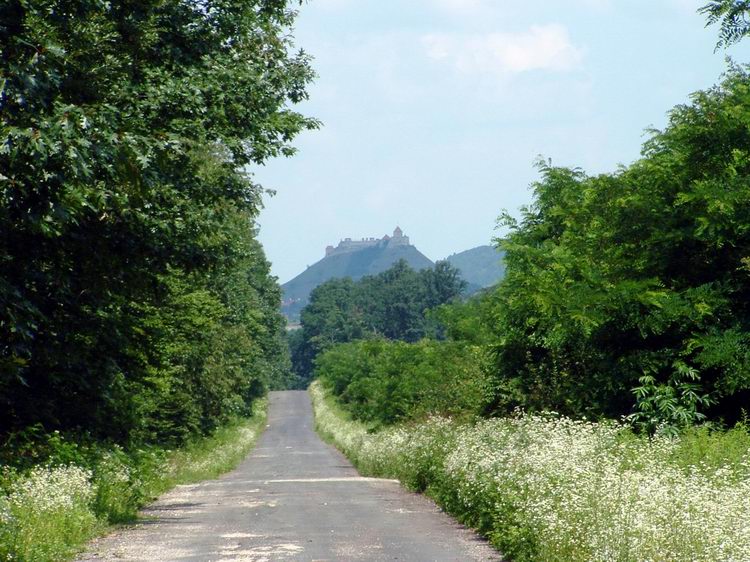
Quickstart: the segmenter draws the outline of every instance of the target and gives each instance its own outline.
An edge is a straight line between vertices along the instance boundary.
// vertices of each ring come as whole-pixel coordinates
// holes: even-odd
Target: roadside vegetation
[[[343,409],[320,381],[311,386],[318,431],[347,455],[364,475],[397,478],[410,489],[425,492],[461,521],[479,530],[505,555],[515,561],[579,561],[688,560],[704,562],[750,560],[750,455],[750,433],[744,424],[724,433],[693,428],[680,437],[635,435],[630,427],[621,423],[574,420],[554,414],[536,415],[527,414],[469,422],[443,417],[432,417],[393,425],[373,433],[371,424],[358,421]]]
[[[234,465],[255,437],[266,390],[286,386],[293,375],[280,312],[280,291],[257,237],[256,219],[266,190],[252,180],[252,168],[275,156],[293,154],[290,142],[301,131],[317,127],[317,122],[289,109],[307,96],[305,90],[313,75],[307,55],[292,46],[293,2],[270,0],[104,2],[47,0],[4,2],[0,27],[0,441],[0,560],[63,560],[105,523],[131,519],[141,504],[178,481],[214,476]]]
[[[530,561],[641,560],[750,561],[750,433],[747,423],[750,383],[750,67],[731,63],[718,85],[692,95],[689,103],[672,108],[665,130],[650,132],[639,160],[612,173],[591,176],[580,170],[539,163],[541,179],[533,185],[533,202],[516,219],[505,211],[498,222],[509,233],[495,243],[505,254],[506,275],[500,284],[467,301],[452,300],[421,313],[433,328],[419,341],[388,337],[325,346],[311,359],[317,380],[312,387],[318,430],[346,453],[365,474],[398,478],[413,490],[425,491],[446,509],[487,536],[509,559]],[[748,35],[748,3],[718,0],[702,8],[711,23],[720,23],[722,45]]]
[[[750,399],[750,137],[750,67],[731,64],[717,86],[692,94],[690,103],[672,108],[666,129],[651,132],[639,160],[612,173],[589,176],[581,170],[539,164],[541,179],[533,185],[533,201],[516,220],[505,212],[498,222],[510,231],[496,244],[505,251],[506,276],[498,285],[465,302],[458,302],[456,292],[446,291],[443,303],[420,300],[420,285],[399,285],[399,305],[388,307],[387,293],[362,300],[370,288],[345,280],[320,286],[303,314],[297,367],[312,364],[357,415],[360,408],[387,411],[410,387],[429,380],[430,357],[442,353],[455,357],[451,377],[465,376],[483,389],[482,414],[509,415],[519,408],[529,412],[554,411],[573,418],[628,420],[639,432],[675,433],[701,423],[730,427],[745,417]],[[376,321],[382,309],[389,313],[388,326],[418,326],[411,329],[385,331]],[[419,392],[424,395],[445,376],[436,374]],[[335,344],[380,338],[382,344]],[[403,381],[397,375],[401,365],[410,375]]]
[[[54,562],[71,558],[86,541],[112,524],[130,521],[136,517],[138,509],[175,485],[192,483],[215,477],[236,467],[252,448],[265,423],[267,401],[257,400],[252,418],[237,418],[219,428],[211,435],[194,439],[179,449],[171,450],[155,446],[127,452],[120,447],[99,444],[83,445],[54,434],[49,439],[49,457],[29,470],[18,471],[6,466],[0,476],[0,560],[15,561]]]

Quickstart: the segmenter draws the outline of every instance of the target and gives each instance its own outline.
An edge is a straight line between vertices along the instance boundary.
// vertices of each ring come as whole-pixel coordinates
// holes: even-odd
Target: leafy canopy
[[[702,7],[699,12],[707,16],[707,25],[720,24],[719,38],[716,48],[727,47],[738,42],[750,33],[750,1],[746,0],[713,0]]]
[[[446,262],[438,262],[434,269],[415,271],[403,259],[378,275],[364,277],[356,282],[348,278],[331,280],[319,286],[311,292],[310,302],[303,310],[301,316],[302,329],[292,337],[292,352],[295,371],[302,380],[308,380],[312,375],[314,358],[320,353],[336,344],[363,339],[381,338],[414,342],[434,332],[437,324],[426,312],[440,305],[456,299],[465,287],[465,282],[461,279],[459,271]]]
[[[294,151],[288,142],[300,131],[318,125],[287,107],[303,99],[313,74],[306,53],[294,52],[290,30],[295,14],[284,0],[114,0],[7,0],[3,5],[0,26],[0,221],[0,427],[7,431],[39,423],[48,428],[76,429],[119,440],[159,437],[181,439],[190,432],[208,430],[227,416],[246,408],[284,368],[284,347],[277,309],[280,296],[255,235],[255,221],[263,191],[247,172],[248,167]]]
[[[496,408],[503,411],[519,405],[532,409],[554,409],[568,414],[598,416],[632,414],[634,421],[650,429],[662,423],[679,426],[710,418],[736,419],[750,396],[750,139],[750,76],[745,68],[733,67],[717,87],[694,94],[691,103],[673,108],[667,129],[654,132],[645,144],[641,160],[614,173],[590,176],[579,170],[540,165],[543,178],[534,185],[534,203],[524,210],[519,223],[505,216],[501,220],[513,230],[505,243],[507,273],[489,312],[495,333]]]

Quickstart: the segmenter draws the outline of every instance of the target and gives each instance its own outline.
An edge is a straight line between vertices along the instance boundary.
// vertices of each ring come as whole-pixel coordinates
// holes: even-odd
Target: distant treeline
[[[12,0],[4,3],[0,20],[0,305],[0,441],[12,451],[30,451],[18,444],[54,430],[121,443],[182,443],[191,436],[206,433],[233,416],[249,412],[250,404],[271,385],[284,386],[291,371],[279,313],[280,291],[254,233],[263,190],[246,172],[247,166],[293,152],[288,143],[299,132],[317,124],[285,107],[306,97],[305,87],[313,75],[305,53],[292,54],[289,32],[295,14],[284,1],[250,0],[210,3],[181,1],[107,2],[44,0],[30,2]]]
[[[427,314],[429,310],[456,299],[466,286],[458,270],[445,261],[437,262],[434,268],[416,271],[402,260],[378,275],[367,276],[355,282],[349,278],[329,280],[312,291],[309,304],[303,309],[301,316],[302,328],[288,333],[294,368],[299,385],[306,386],[312,376],[315,359],[324,351],[339,343],[376,338],[414,342],[437,333],[440,325]]]

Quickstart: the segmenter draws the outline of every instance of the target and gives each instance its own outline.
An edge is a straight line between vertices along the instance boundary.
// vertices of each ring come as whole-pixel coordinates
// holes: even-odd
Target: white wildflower
[[[484,420],[474,425],[463,425],[436,417],[416,425],[395,426],[372,435],[358,422],[345,421],[325,403],[325,394],[318,383],[311,387],[318,429],[333,440],[359,467],[372,474],[397,477],[408,482],[429,471],[448,484],[463,513],[477,513],[490,509],[499,525],[506,513],[513,513],[513,523],[533,531],[540,560],[677,560],[750,562],[750,465],[746,460],[737,466],[710,470],[706,467],[678,468],[669,460],[679,443],[673,438],[636,439],[628,436],[624,425],[576,421],[557,416],[522,415],[510,418]]]

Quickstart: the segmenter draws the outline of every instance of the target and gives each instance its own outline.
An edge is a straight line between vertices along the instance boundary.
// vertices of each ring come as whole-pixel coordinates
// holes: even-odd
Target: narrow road
[[[500,559],[486,543],[443,513],[426,497],[403,490],[396,481],[361,478],[347,459],[334,448],[322,442],[313,430],[312,410],[307,393],[302,391],[271,392],[268,425],[254,450],[236,470],[216,480],[180,487],[165,495],[144,511],[145,521],[95,541],[80,561],[176,561],[254,562],[283,560],[327,561],[342,560],[463,561]]]

